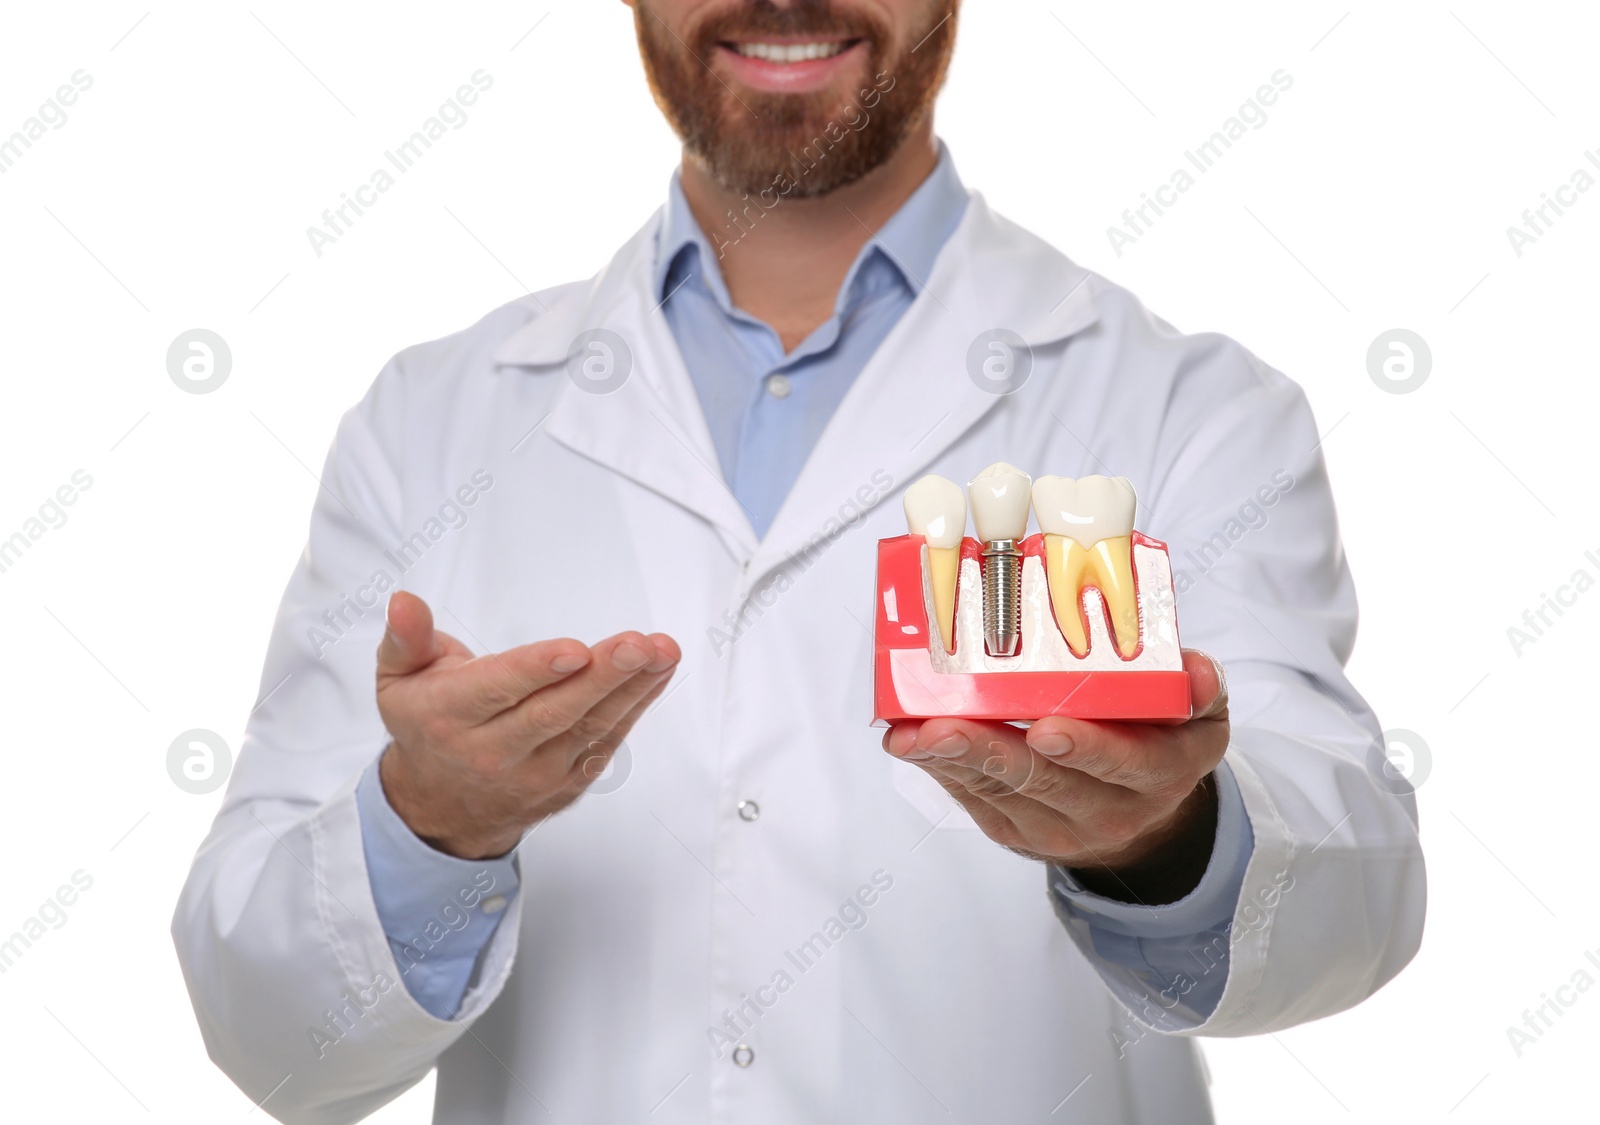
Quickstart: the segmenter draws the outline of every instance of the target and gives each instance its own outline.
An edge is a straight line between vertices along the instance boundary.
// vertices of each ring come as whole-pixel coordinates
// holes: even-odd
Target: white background
[[[676,150],[643,85],[627,10],[616,2],[432,4],[9,4],[0,20],[0,137],[9,134],[79,68],[94,85],[0,180],[4,386],[0,420],[0,539],[17,530],[79,468],[94,484],[0,581],[6,783],[0,790],[0,939],[81,868],[94,884],[0,979],[5,1118],[226,1122],[254,1108],[205,1058],[166,930],[179,885],[222,794],[186,795],[167,777],[167,746],[180,731],[207,727],[235,746],[255,700],[268,627],[303,538],[320,465],[337,419],[398,348],[460,328],[520,292],[593,273],[661,200]],[[1206,1045],[1223,1122],[1501,1122],[1592,1109],[1600,995],[1585,993],[1519,1058],[1506,1030],[1581,969],[1600,938],[1593,872],[1597,590],[1585,593],[1534,643],[1515,651],[1506,630],[1581,569],[1600,578],[1600,516],[1594,498],[1596,189],[1518,257],[1505,231],[1600,149],[1590,4],[1102,3],[971,0],[938,122],[965,179],[999,210],[1135,292],[1181,329],[1225,331],[1307,387],[1322,429],[1364,617],[1352,674],[1388,726],[1417,732],[1432,752],[1419,797],[1432,886],[1427,936],[1416,963],[1358,1011],[1271,1037]],[[495,82],[453,131],[319,259],[304,232],[479,67]],[[1294,87],[1149,233],[1117,255],[1105,232],[1281,67]],[[233,373],[214,394],[185,394],[166,374],[168,343],[195,326],[219,332],[233,349]],[[1434,355],[1431,377],[1413,394],[1386,393],[1367,374],[1368,344],[1395,326],[1421,333]],[[373,1120],[426,1121],[431,1080]]]

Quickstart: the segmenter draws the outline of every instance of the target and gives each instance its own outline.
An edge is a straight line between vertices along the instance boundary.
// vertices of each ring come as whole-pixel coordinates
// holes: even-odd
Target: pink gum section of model
[[[1086,719],[1127,721],[1185,719],[1191,715],[1189,676],[1181,670],[1016,671],[961,673],[940,672],[933,668],[924,587],[921,536],[906,535],[879,541],[874,646],[874,722],[880,724],[907,719],[954,717],[993,721],[1032,721],[1054,714]],[[1043,559],[1042,535],[1033,535],[1023,541],[1023,555]],[[979,558],[981,546],[972,538],[962,540],[962,559]],[[1166,552],[1166,544],[1135,532],[1133,544]]]

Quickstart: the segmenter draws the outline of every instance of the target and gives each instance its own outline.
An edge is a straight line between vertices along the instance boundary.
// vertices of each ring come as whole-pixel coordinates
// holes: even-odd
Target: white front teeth
[[[910,534],[924,536],[928,553],[928,576],[933,595],[936,620],[946,651],[954,650],[954,613],[961,544],[966,528],[966,497],[958,484],[934,474],[919,479],[907,491],[903,502]]]
[[[1128,478],[1092,475],[1077,480],[1055,476],[1042,476],[1033,486],[1032,494],[1035,513],[1042,533],[1067,536],[1087,548],[1104,539],[1130,535],[1133,530],[1137,496]]]
[[[809,60],[830,58],[840,53],[845,47],[845,43],[835,41],[786,44],[762,43],[739,43],[734,45],[734,49],[743,56],[784,64],[796,63]]]
[[[1076,655],[1083,657],[1088,651],[1088,632],[1082,603],[1085,587],[1097,588],[1107,609],[1119,654],[1130,660],[1140,645],[1137,593],[1132,564],[1132,536],[1137,497],[1128,478],[1091,476],[1079,479],[1045,476],[1033,485],[1034,509],[1044,536],[1046,577],[1054,615],[1065,640]]]

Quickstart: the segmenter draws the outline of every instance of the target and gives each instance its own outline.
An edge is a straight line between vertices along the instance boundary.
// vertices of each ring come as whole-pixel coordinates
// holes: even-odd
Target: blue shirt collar
[[[857,285],[869,271],[867,265],[881,260],[893,267],[891,275],[915,294],[921,291],[944,244],[958,226],[970,197],[957,173],[949,149],[941,139],[936,167],[917,189],[862,248],[841,285],[835,311],[841,314],[857,301],[868,295],[871,285]],[[718,254],[695,220],[682,189],[680,171],[673,170],[664,217],[659,229],[652,290],[662,303],[697,273],[726,315],[734,311],[718,264]],[[734,235],[718,232],[721,241],[730,241]]]

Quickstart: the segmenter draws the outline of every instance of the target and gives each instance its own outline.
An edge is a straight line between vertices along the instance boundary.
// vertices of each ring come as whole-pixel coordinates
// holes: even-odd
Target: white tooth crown
[[[959,548],[966,529],[966,497],[959,485],[938,475],[926,475],[908,488],[903,501],[909,533],[923,536],[931,548]]]
[[[741,43],[734,46],[740,55],[781,63],[795,63],[808,60],[833,57],[844,49],[845,43],[835,41],[786,44],[766,43]]]
[[[1005,462],[997,462],[984,469],[968,483],[968,493],[978,540],[986,543],[1006,539],[1021,540],[1026,533],[1030,503],[1031,478],[1021,470]]]
[[[1086,549],[1103,540],[1130,535],[1133,531],[1137,494],[1128,478],[1092,475],[1077,479],[1046,475],[1033,484],[1032,497],[1034,510],[1043,534],[1068,536]]]

